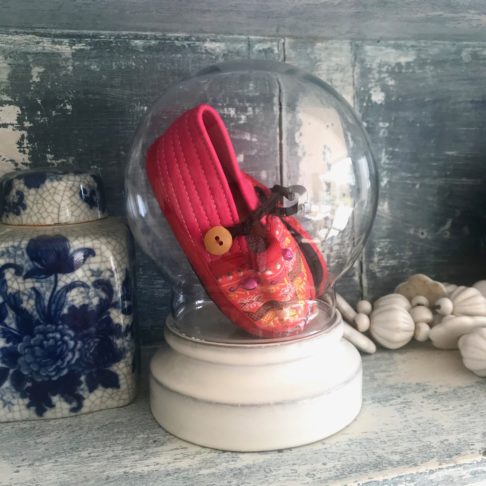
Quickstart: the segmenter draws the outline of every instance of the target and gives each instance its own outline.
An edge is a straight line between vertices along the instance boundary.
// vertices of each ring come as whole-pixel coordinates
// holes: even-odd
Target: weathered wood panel
[[[160,428],[150,414],[146,378],[148,369],[143,367],[144,382],[138,398],[131,406],[68,419],[1,424],[0,431],[0,484],[11,485],[145,485],[155,484],[253,486],[265,484],[362,485],[372,486],[409,485],[440,486],[452,484],[482,484],[486,475],[485,440],[486,411],[481,405],[486,399],[485,381],[463,368],[458,352],[417,347],[398,351],[380,351],[374,355],[364,357],[364,395],[362,411],[350,426],[334,436],[311,445],[288,450],[259,453],[227,453],[195,446],[173,437]]]
[[[376,43],[226,36],[180,36],[46,33],[39,34],[0,34],[0,173],[20,167],[47,165],[98,167],[107,182],[112,213],[119,214],[123,211],[123,169],[133,132],[146,107],[169,85],[212,63],[228,59],[249,58],[283,59],[313,72],[331,84],[355,105],[365,121],[381,169],[382,189],[378,219],[364,257],[337,287],[354,300],[363,292],[373,297],[390,290],[410,273],[422,271],[440,279],[469,283],[484,276],[485,201],[483,164],[486,142],[483,132],[485,99],[486,47],[481,43],[431,42],[386,42]],[[143,342],[154,342],[162,337],[162,322],[168,310],[170,289],[146,257],[138,252],[138,299]],[[255,170],[255,160],[248,159],[248,168]]]
[[[370,43],[285,39],[285,60],[312,72],[331,84],[351,102],[362,116],[376,154],[381,176],[381,189],[379,213],[366,252],[353,270],[338,284],[338,288],[354,300],[360,292],[369,297],[375,297],[391,291],[399,282],[414,272],[424,272],[443,280],[469,284],[485,276],[486,197],[484,164],[486,143],[483,133],[485,114],[486,86],[483,81],[486,73],[485,45],[481,43],[427,42],[392,42]]]
[[[485,121],[486,117],[486,48],[485,44],[455,43],[392,43],[357,43],[356,48],[356,105],[364,120],[379,162],[381,187],[378,216],[365,254],[364,265],[365,293],[375,297],[390,290],[413,272],[424,272],[440,280],[469,284],[486,276],[486,172],[485,168],[486,152]]]
[[[284,46],[285,56],[285,61],[296,66],[315,75],[332,86],[337,91],[353,106],[355,89],[354,84],[354,59],[353,42],[346,40],[341,41],[335,40],[310,40],[299,38],[286,38]]]
[[[61,34],[52,32],[33,35],[0,33],[0,174],[18,168],[56,165],[63,167],[98,168],[106,183],[110,209],[113,214],[124,213],[123,179],[127,153],[136,127],[145,110],[169,85],[194,73],[208,65],[230,59],[265,58],[277,59],[281,57],[281,43],[278,39],[208,36],[203,38],[191,36]],[[168,311],[170,289],[148,259],[138,251],[137,260],[139,317],[143,342],[161,340],[163,320]]]
[[[34,28],[88,30],[100,30],[207,33],[315,37],[330,39],[400,39],[486,40],[486,6],[483,0],[458,0],[454,1],[432,0],[366,0],[301,0],[297,2],[289,0],[231,0],[186,0],[182,1],[160,0],[81,0],[72,1],[46,0],[37,3],[27,0],[1,0],[0,5],[0,27],[30,29]]]

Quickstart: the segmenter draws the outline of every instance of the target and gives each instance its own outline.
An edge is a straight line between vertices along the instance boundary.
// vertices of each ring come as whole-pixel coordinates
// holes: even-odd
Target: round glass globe
[[[278,184],[285,186],[300,185],[306,189],[296,217],[314,240],[327,262],[329,275],[328,282],[329,296],[337,279],[350,268],[362,250],[372,225],[376,211],[378,186],[376,166],[364,129],[351,106],[330,86],[318,78],[285,63],[262,61],[239,61],[210,66],[189,79],[176,84],[162,95],[147,112],[136,133],[130,152],[126,176],[127,208],[130,226],[138,243],[160,269],[175,289],[174,309],[176,313],[188,302],[202,302],[210,300],[177,241],[154,196],[145,171],[147,149],[182,113],[202,103],[211,105],[222,117],[232,140],[240,168],[268,187]]]

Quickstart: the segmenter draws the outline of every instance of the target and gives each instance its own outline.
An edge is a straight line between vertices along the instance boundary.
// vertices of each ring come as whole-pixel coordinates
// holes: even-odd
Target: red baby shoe
[[[295,239],[311,271],[316,292],[316,296],[319,297],[323,295],[326,289],[328,273],[325,261],[312,236],[304,229],[299,221],[290,215],[297,213],[298,208],[297,201],[287,209],[279,207],[278,212],[287,229]],[[263,195],[268,197],[275,188],[270,189],[243,171],[241,171],[253,186],[258,195]],[[282,188],[287,190],[287,194],[282,195],[288,199],[291,196],[296,197],[292,193],[292,188]],[[301,186],[294,186],[298,192],[301,188],[305,193],[305,189]]]
[[[219,114],[209,105],[200,105],[179,117],[149,148],[146,167],[149,180],[157,200],[177,239],[209,295],[222,311],[236,324],[252,334],[265,337],[276,337],[301,332],[316,311],[315,299],[325,289],[327,278],[326,265],[318,249],[296,219],[288,215],[288,210],[282,206],[282,197],[295,198],[291,190],[279,186],[269,189],[240,170],[229,135]]]

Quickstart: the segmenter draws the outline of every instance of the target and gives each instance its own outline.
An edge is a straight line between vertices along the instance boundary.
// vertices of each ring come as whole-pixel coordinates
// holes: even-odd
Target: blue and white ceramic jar
[[[102,184],[99,177],[84,173],[35,170],[11,173],[0,181],[2,207],[0,230],[0,421],[63,417],[128,404],[135,396],[136,360],[132,303],[131,238],[125,223],[106,215]]]

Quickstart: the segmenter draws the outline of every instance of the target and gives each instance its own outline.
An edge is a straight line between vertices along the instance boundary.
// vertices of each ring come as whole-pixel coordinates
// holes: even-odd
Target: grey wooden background
[[[486,6],[482,0],[449,2],[435,1],[378,1],[256,1],[186,0],[178,2],[149,0],[46,1],[0,0],[0,173],[27,167],[48,166],[99,168],[107,184],[112,213],[123,214],[123,169],[133,133],[147,106],[170,85],[211,63],[233,59],[272,59],[286,61],[313,72],[339,90],[361,115],[375,150],[381,178],[381,193],[377,220],[363,257],[337,287],[352,299],[362,295],[372,298],[391,290],[411,273],[423,272],[442,280],[466,284],[485,277],[486,199],[486,126]],[[170,289],[146,258],[138,251],[137,264],[139,319],[145,344],[161,340],[163,321],[168,309]]]

